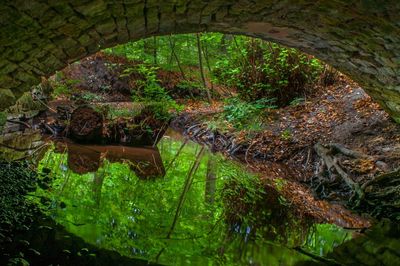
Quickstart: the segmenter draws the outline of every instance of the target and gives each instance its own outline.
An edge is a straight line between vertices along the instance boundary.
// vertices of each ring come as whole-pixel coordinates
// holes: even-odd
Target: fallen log
[[[97,142],[102,137],[103,121],[103,115],[92,108],[88,106],[82,106],[74,110],[71,116],[70,127],[70,131],[71,137],[79,141],[84,142]]]

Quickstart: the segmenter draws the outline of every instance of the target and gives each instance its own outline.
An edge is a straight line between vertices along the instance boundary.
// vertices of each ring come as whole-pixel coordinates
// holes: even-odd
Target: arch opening
[[[323,60],[360,83],[370,96],[380,104],[397,122],[400,118],[399,35],[398,18],[400,4],[393,1],[378,4],[374,1],[358,3],[304,3],[265,1],[257,1],[251,4],[245,1],[230,3],[219,1],[212,1],[205,3],[198,1],[183,2],[170,1],[159,3],[155,1],[127,2],[98,1],[70,3],[66,2],[48,3],[37,1],[7,2],[2,8],[2,34],[0,38],[1,50],[0,83],[2,103],[1,108],[9,106],[25,91],[39,82],[39,76],[48,76],[72,62],[96,52],[103,48],[155,35],[205,31],[243,34],[269,40],[302,50]]]

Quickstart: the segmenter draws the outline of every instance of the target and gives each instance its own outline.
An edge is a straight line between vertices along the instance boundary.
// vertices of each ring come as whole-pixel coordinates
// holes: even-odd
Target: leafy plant
[[[58,71],[55,75],[54,79],[49,79],[50,86],[53,88],[52,97],[57,97],[63,95],[67,96],[71,96],[73,93],[76,85],[81,82],[80,80],[72,79],[66,79],[63,73]]]
[[[277,107],[273,103],[276,99],[260,99],[256,101],[248,103],[239,99],[239,98],[234,97],[226,100],[226,104],[224,107],[224,116],[227,121],[233,124],[237,128],[242,130],[244,126],[249,125],[249,122],[260,114],[260,112],[266,109],[272,109]]]
[[[290,130],[289,129],[285,129],[281,134],[281,138],[284,140],[288,140],[292,139],[292,134]]]
[[[297,106],[303,103],[304,103],[305,99],[306,98],[300,97],[296,97],[298,98],[294,98],[290,103],[290,106]]]
[[[169,111],[173,111],[177,112],[181,111],[183,107],[177,104],[163,88],[159,84],[156,73],[157,67],[148,66],[145,64],[139,64],[136,70],[139,74],[143,75],[144,79],[137,81],[138,88],[135,90],[133,92],[132,98],[134,102],[140,102],[144,103],[152,108],[156,115],[156,117],[165,119],[171,115],[168,115]]]
[[[297,50],[283,47],[277,44],[272,43],[245,37],[236,37],[235,45],[230,47],[231,56],[229,59],[224,58],[216,62],[213,73],[218,83],[234,87],[238,91],[240,98],[249,102],[262,98],[276,98],[276,103],[280,106],[286,106],[294,99],[302,96],[306,93],[311,92],[311,87],[317,80],[323,68],[323,64],[318,60]]]
[[[79,97],[83,100],[87,102],[92,102],[101,101],[103,98],[100,96],[94,93],[89,92],[85,92]]]

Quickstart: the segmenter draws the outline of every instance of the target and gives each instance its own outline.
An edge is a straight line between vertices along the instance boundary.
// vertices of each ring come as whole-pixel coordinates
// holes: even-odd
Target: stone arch
[[[49,76],[69,63],[94,53],[103,48],[155,35],[208,31],[248,35],[280,43],[312,54],[330,64],[360,83],[370,96],[376,100],[396,121],[400,122],[400,0],[323,1],[307,0],[303,1],[285,0],[159,0],[60,0],[56,1],[40,0],[5,0],[0,7],[0,84],[1,110],[10,105],[25,91],[39,82],[41,76]]]

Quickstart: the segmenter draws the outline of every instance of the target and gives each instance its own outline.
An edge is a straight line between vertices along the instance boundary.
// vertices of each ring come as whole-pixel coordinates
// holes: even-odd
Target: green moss
[[[15,97],[11,90],[9,89],[0,89],[0,110],[3,110],[9,106],[11,105],[9,104],[15,102]]]

